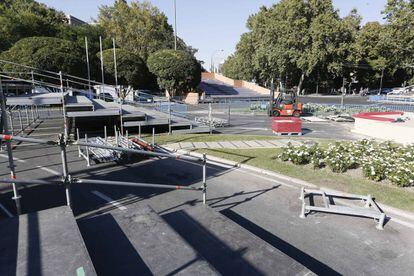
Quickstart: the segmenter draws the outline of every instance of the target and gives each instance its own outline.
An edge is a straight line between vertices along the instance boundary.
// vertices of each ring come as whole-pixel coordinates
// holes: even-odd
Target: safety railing
[[[67,205],[72,207],[71,200],[71,186],[75,184],[90,184],[103,185],[126,186],[141,188],[167,189],[172,190],[201,191],[203,204],[206,204],[207,189],[206,174],[206,169],[207,159],[205,154],[200,158],[184,155],[161,152],[152,152],[139,149],[133,149],[116,146],[110,146],[103,144],[89,142],[87,138],[85,142],[80,139],[73,141],[67,140],[62,133],[57,141],[49,140],[45,140],[32,138],[1,134],[0,139],[10,145],[11,141],[26,142],[39,144],[52,145],[60,147],[62,168],[62,179],[58,181],[35,180],[29,179],[17,179],[14,171],[14,167],[11,163],[11,179],[0,179],[0,183],[12,183],[14,190],[14,198],[16,205],[18,214],[20,214],[20,198],[18,186],[33,184],[48,185],[60,185],[65,187],[66,201]],[[145,156],[169,158],[179,160],[183,160],[202,164],[202,171],[203,175],[201,187],[159,184],[115,181],[88,179],[73,178],[69,172],[66,149],[69,146],[83,146],[95,149],[104,149],[116,152],[123,152]],[[13,158],[11,149],[9,146],[9,160]]]

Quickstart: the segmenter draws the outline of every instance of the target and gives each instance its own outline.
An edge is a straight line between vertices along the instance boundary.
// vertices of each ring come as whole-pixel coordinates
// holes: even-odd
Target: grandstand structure
[[[201,82],[199,88],[202,92],[200,103],[207,102],[219,102],[244,101],[258,101],[269,100],[270,96],[270,90],[259,86],[253,83],[244,81],[230,79],[219,74],[211,73],[203,73]]]
[[[115,91],[120,88],[60,72],[53,72],[7,61],[0,61],[0,65],[5,64],[14,68],[12,72],[1,72],[0,76],[3,81],[3,86],[7,100],[8,109],[17,110],[29,106],[59,108],[64,109],[64,117],[68,119],[69,131],[78,128],[96,128],[102,130],[104,125],[117,125],[120,129],[138,133],[140,127],[144,131],[151,132],[153,127],[163,131],[167,129],[170,131],[187,129],[192,132],[205,132],[209,130],[184,114],[175,114],[173,108],[156,108],[162,106],[171,105],[169,99],[158,97],[158,102],[147,103],[116,99],[112,97],[108,98],[107,93],[99,93],[92,88],[99,85]]]

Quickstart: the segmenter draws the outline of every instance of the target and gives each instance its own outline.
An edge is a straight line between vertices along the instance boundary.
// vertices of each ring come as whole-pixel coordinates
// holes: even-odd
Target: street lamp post
[[[177,19],[176,4],[176,0],[173,1],[174,5],[174,49],[177,50]]]
[[[86,36],[85,39],[85,45],[86,59],[87,67],[88,83],[89,93],[91,93],[91,81],[90,68],[89,55],[88,44],[88,40]]]
[[[214,57],[215,55],[216,54],[220,52],[224,52],[224,50],[223,49],[219,49],[219,50],[214,51],[211,56],[211,67],[210,71],[213,73],[215,73]]]

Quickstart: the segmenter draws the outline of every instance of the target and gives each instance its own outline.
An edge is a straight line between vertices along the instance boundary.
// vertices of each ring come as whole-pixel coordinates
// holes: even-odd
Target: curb
[[[298,186],[298,188],[305,186],[313,188],[317,188],[323,190],[332,191],[340,193],[342,191],[339,191],[320,186],[295,178],[290,177],[270,171],[252,166],[239,163],[229,160],[213,156],[207,155],[208,160],[221,164],[237,168],[241,168],[256,173],[276,178],[287,181]],[[382,210],[388,213],[398,216],[402,218],[411,220],[414,224],[414,213],[406,211],[377,202]],[[201,158],[203,155],[199,153],[195,152],[191,152],[184,150],[178,149],[173,149],[166,147],[161,147],[168,151],[187,155]]]
[[[226,165],[230,166],[245,169],[257,173],[287,181],[288,181],[297,185],[300,187],[305,186],[313,188],[317,188],[318,186],[308,182],[298,179],[290,177],[280,174],[267,170],[244,164],[238,163],[234,161],[229,160],[213,156],[208,155],[208,160]],[[203,155],[199,153],[195,152],[191,152],[184,150],[178,149],[173,149],[166,147],[163,148],[169,151],[187,155],[197,157],[202,157]]]

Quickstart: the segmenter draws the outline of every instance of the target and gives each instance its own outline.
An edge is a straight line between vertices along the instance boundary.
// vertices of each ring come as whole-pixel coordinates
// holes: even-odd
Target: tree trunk
[[[301,93],[302,88],[305,77],[305,73],[303,72],[302,71],[302,75],[301,75],[299,83],[297,89],[297,94],[300,95]]]

